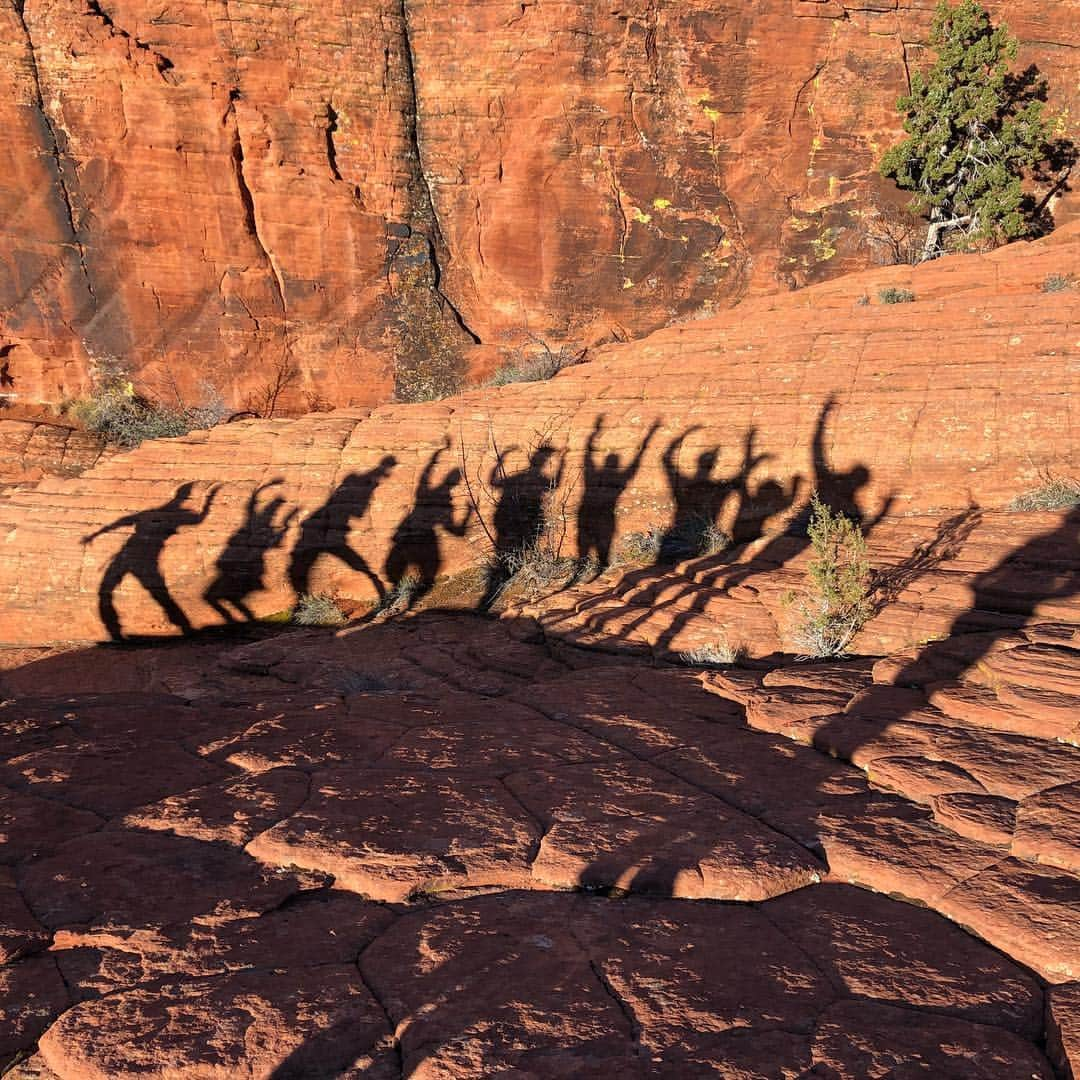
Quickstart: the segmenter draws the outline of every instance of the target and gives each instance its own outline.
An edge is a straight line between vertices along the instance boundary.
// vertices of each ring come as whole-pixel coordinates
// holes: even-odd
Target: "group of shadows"
[[[414,605],[430,590],[443,567],[442,533],[462,538],[476,517],[488,540],[487,578],[479,608],[488,609],[510,575],[514,554],[534,543],[543,532],[564,481],[565,454],[546,440],[530,449],[521,468],[510,469],[508,461],[518,448],[499,449],[487,479],[470,484],[461,467],[441,468],[451,445],[448,438],[429,458],[419,476],[409,507],[394,531],[381,576],[349,543],[350,528],[367,514],[374,493],[398,464],[389,454],[370,470],[346,474],[322,505],[301,520],[288,565],[288,580],[297,597],[310,592],[313,569],[320,558],[335,559],[368,579],[381,598],[410,578],[409,603]],[[796,475],[787,489],[773,479],[751,486],[751,474],[772,455],[756,452],[753,428],[744,436],[741,463],[731,476],[717,475],[720,446],[700,451],[688,470],[680,462],[684,444],[701,426],[688,428],[670,442],[661,456],[674,510],[660,542],[660,561],[676,561],[696,554],[693,538],[722,519],[735,522],[734,535],[740,542],[758,537],[765,519],[786,513],[814,489],[836,509],[862,520],[856,497],[871,477],[865,466],[839,473],[828,467],[824,433],[835,402],[829,399],[821,409],[813,441],[814,477],[809,485]],[[193,625],[170,591],[160,565],[166,543],[180,530],[200,525],[207,517],[221,486],[210,487],[199,506],[190,506],[196,482],[186,482],[163,504],[125,515],[82,538],[85,545],[112,531],[131,530],[107,565],[98,588],[100,619],[113,641],[125,638],[114,595],[125,578],[134,576],[180,633],[192,633]],[[248,498],[243,521],[229,538],[216,562],[216,575],[202,596],[226,623],[255,621],[247,599],[264,587],[267,554],[283,545],[300,512],[274,490],[284,482],[280,477],[254,489]],[[598,415],[586,440],[580,475],[572,483],[580,492],[576,510],[577,559],[598,569],[610,564],[615,539],[618,503],[638,473],[660,426],[654,423],[628,459],[620,452],[597,452],[605,418]],[[470,498],[462,510],[454,495],[465,484]]]
[[[288,580],[297,597],[311,592],[312,571],[320,558],[335,559],[367,578],[381,599],[408,578],[407,605],[415,605],[433,586],[443,565],[441,535],[464,536],[476,516],[489,544],[485,586],[477,607],[487,610],[512,574],[513,557],[541,537],[564,481],[565,454],[545,440],[531,449],[522,467],[512,471],[506,463],[517,447],[500,450],[485,482],[471,481],[458,466],[439,472],[451,445],[448,438],[430,457],[419,476],[409,508],[397,525],[380,575],[348,542],[352,524],[366,516],[374,493],[398,464],[390,454],[369,470],[347,474],[322,505],[301,520],[288,565]],[[826,450],[826,429],[836,401],[830,397],[819,411],[811,446],[812,477],[794,476],[787,486],[771,478],[753,485],[752,474],[774,455],[757,451],[755,429],[745,433],[739,465],[730,475],[717,475],[720,447],[701,450],[688,469],[680,461],[685,441],[701,427],[690,427],[669,442],[661,457],[673,511],[657,546],[657,562],[672,563],[697,555],[702,530],[724,520],[738,545],[761,538],[766,520],[787,519],[787,531],[774,536],[750,564],[731,568],[731,549],[720,553],[687,588],[695,593],[690,602],[679,592],[658,604],[673,609],[671,625],[657,644],[663,651],[705,600],[710,584],[736,585],[762,568],[784,564],[809,543],[806,533],[811,492],[836,511],[860,523],[867,534],[889,513],[893,500],[889,496],[871,518],[860,508],[859,497],[872,475],[861,463],[843,472],[831,467]],[[166,503],[123,516],[81,539],[84,545],[109,532],[131,529],[126,539],[107,564],[98,588],[100,618],[112,641],[126,640],[114,595],[125,578],[134,576],[182,635],[195,628],[170,591],[160,565],[166,542],[181,529],[200,525],[207,517],[221,486],[211,486],[198,508],[190,506],[196,482],[185,482]],[[284,482],[280,477],[255,488],[248,498],[243,522],[231,535],[215,563],[216,574],[202,596],[227,625],[255,621],[247,599],[265,586],[267,554],[283,545],[300,512],[273,490]],[[581,490],[575,511],[578,563],[600,569],[611,564],[619,502],[637,474],[660,426],[655,422],[628,459],[620,452],[598,453],[605,417],[599,415],[586,439],[580,472],[568,486]],[[878,597],[886,600],[932,562],[951,557],[978,520],[978,511],[973,508],[942,524],[938,539],[925,551],[876,581]],[[464,507],[454,495],[464,483],[469,497]],[[1075,540],[1075,520],[1065,523]]]

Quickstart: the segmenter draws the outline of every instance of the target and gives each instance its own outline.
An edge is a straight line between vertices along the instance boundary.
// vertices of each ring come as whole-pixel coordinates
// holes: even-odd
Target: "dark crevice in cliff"
[[[223,123],[231,124],[232,132],[231,160],[241,202],[244,210],[246,230],[257,245],[270,271],[278,301],[284,317],[287,313],[284,285],[277,267],[259,232],[257,220],[254,196],[246,178],[244,151],[235,104],[240,92],[234,89],[230,91],[228,106],[223,118]]]
[[[337,156],[334,136],[338,129],[338,115],[331,101],[326,104],[326,120],[325,135],[328,165],[332,178],[336,181],[341,181],[342,177],[337,162]]]
[[[798,109],[798,107],[803,95],[807,89],[821,73],[824,69],[828,61],[823,59],[815,68],[809,77],[802,83],[797,92],[794,99],[791,114],[787,123],[787,133],[791,138],[793,125]]]
[[[57,180],[57,187],[61,195],[66,213],[66,221],[72,237],[72,243],[77,251],[82,274],[91,303],[96,307],[97,299],[88,268],[85,248],[80,238],[64,164],[64,159],[55,127],[45,107],[34,44],[25,16],[25,0],[15,0],[14,7],[26,41],[28,62],[34,90],[34,106],[41,119],[48,145],[46,149],[54,164]]]
[[[407,0],[401,0],[400,11],[402,34],[404,72],[409,96],[409,104],[405,118],[406,135],[413,164],[415,184],[414,215],[414,227],[426,236],[433,270],[433,285],[441,304],[450,314],[460,330],[475,344],[481,344],[481,339],[467,324],[460,310],[446,294],[442,287],[444,253],[447,249],[441,230],[429,182],[424,169],[419,136],[419,117],[420,103],[416,78]]]
[[[135,37],[125,30],[117,26],[111,16],[104,11],[99,0],[86,0],[87,8],[86,14],[98,18],[109,31],[110,35],[124,40],[131,46],[145,53],[151,59],[160,75],[165,79],[165,73],[173,69],[174,65],[171,60],[155,50],[148,44]]]

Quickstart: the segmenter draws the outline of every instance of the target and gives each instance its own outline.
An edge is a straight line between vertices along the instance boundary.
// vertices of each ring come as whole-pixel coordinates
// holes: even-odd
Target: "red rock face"
[[[672,320],[755,293],[822,280],[882,257],[865,235],[871,198],[893,198],[875,177],[875,162],[899,129],[893,102],[922,56],[930,10],[882,2],[850,7],[833,0],[770,0],[752,5],[635,1],[616,10],[605,4],[439,4],[428,0],[258,4],[188,0],[164,13],[141,0],[30,0],[0,13],[0,116],[6,133],[0,195],[6,240],[0,276],[0,338],[20,402],[55,402],[84,390],[95,360],[120,357],[151,392],[197,397],[209,382],[239,408],[295,367],[279,407],[298,412],[325,399],[342,406],[386,400],[392,360],[452,367],[541,341],[556,350],[641,335]],[[1024,41],[1020,63],[1037,63],[1052,83],[1052,105],[1073,117],[1078,113],[1075,20],[1068,4],[990,4]],[[1062,222],[1075,212],[1068,196],[1054,209]]]
[[[295,421],[241,422],[112,456],[74,480],[49,479],[0,501],[0,641],[26,644],[183,630],[283,611],[300,592],[326,592],[363,602],[412,571],[432,577],[475,567],[490,549],[489,532],[508,550],[534,531],[540,497],[561,470],[561,484],[547,502],[564,535],[564,554],[607,558],[627,533],[714,514],[720,527],[755,546],[746,556],[791,568],[760,589],[745,565],[713,568],[710,578],[753,624],[761,655],[775,648],[784,595],[802,583],[806,543],[769,534],[803,513],[815,487],[872,525],[881,516],[908,519],[873,532],[876,559],[889,569],[889,603],[873,626],[873,653],[897,650],[943,630],[971,598],[955,573],[926,574],[962,549],[984,570],[1017,546],[1034,543],[1026,578],[1002,583],[1019,611],[1026,591],[1040,593],[1044,562],[1061,563],[1072,540],[1043,515],[979,516],[967,503],[998,509],[1039,482],[1040,469],[1072,475],[1080,459],[1068,402],[1079,390],[1073,292],[1046,293],[1044,278],[1080,258],[1080,232],[1071,225],[1048,240],[979,257],[954,257],[917,269],[888,269],[748,303],[728,315],[658,332],[640,342],[615,345],[549,381],[477,392],[435,405],[384,407],[363,415],[344,411]],[[693,648],[704,643],[690,616],[713,603],[692,571],[672,594],[672,577],[665,571],[631,577],[634,604],[657,609],[627,611],[626,596],[592,600],[594,620],[572,613],[574,634],[603,636],[619,625],[644,647]],[[1025,706],[1049,734],[1070,720],[1049,700]],[[877,292],[890,283],[914,289],[915,303],[882,305]],[[932,580],[938,606],[928,610],[920,596]],[[676,634],[668,614],[685,606]]]

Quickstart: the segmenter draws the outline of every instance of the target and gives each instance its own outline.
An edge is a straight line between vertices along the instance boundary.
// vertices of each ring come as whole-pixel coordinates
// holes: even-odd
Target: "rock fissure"
[[[27,58],[33,85],[35,109],[42,121],[48,145],[47,150],[55,170],[57,186],[65,208],[67,225],[78,256],[82,277],[92,306],[96,308],[98,301],[89,272],[86,249],[80,237],[80,227],[76,221],[71,189],[67,178],[64,160],[55,126],[46,108],[34,43],[25,15],[24,6],[25,0],[20,0],[14,6],[25,39]]]

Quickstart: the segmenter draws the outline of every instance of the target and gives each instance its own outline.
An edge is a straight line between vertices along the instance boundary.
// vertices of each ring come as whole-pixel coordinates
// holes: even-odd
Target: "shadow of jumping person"
[[[294,508],[276,525],[275,520],[287,503],[279,494],[259,507],[259,499],[263,492],[282,483],[282,479],[278,478],[254,488],[247,502],[244,522],[229,538],[225,548],[215,563],[217,575],[203,594],[204,600],[219,613],[226,622],[253,621],[256,617],[245,602],[246,597],[264,588],[265,560],[268,552],[281,546],[290,526],[300,512]]]
[[[442,529],[454,536],[465,536],[473,508],[467,507],[461,521],[455,519],[452,494],[462,481],[462,471],[457,468],[450,470],[437,485],[432,483],[433,474],[442,456],[451,446],[448,437],[441,447],[432,454],[417,482],[411,507],[394,532],[390,551],[384,565],[384,574],[395,589],[415,571],[417,586],[408,593],[407,606],[411,609],[431,588],[443,563],[438,529]]]
[[[893,501],[891,494],[887,497],[878,513],[869,519],[859,504],[858,494],[870,483],[871,471],[861,463],[846,471],[837,471],[830,464],[826,448],[826,431],[830,417],[837,407],[836,394],[830,394],[822,405],[816,424],[812,444],[813,483],[811,489],[834,513],[838,512],[862,526],[864,533],[870,532],[888,513]],[[808,523],[810,511],[809,502],[802,509],[799,520],[802,525]]]
[[[689,428],[670,443],[664,453],[662,461],[674,507],[672,520],[662,542],[661,557],[677,561],[700,554],[699,538],[703,530],[717,527],[728,499],[735,497],[739,502],[739,516],[746,501],[748,480],[754,469],[773,455],[754,453],[756,429],[750,428],[744,438],[743,455],[739,470],[730,479],[714,478],[713,474],[719,455],[719,446],[699,453],[692,472],[682,473],[678,461],[682,447],[687,437],[702,427],[698,425]]]
[[[484,594],[480,602],[480,609],[488,609],[512,574],[508,566],[513,555],[542,540],[545,528],[546,496],[560,487],[565,463],[561,459],[555,474],[548,473],[548,463],[561,453],[546,441],[533,449],[525,466],[514,473],[506,473],[505,460],[510,451],[501,452],[488,479],[488,490],[498,494],[492,522],[491,542],[493,547]]]
[[[645,452],[660,426],[659,420],[652,424],[631,461],[624,467],[619,453],[606,453],[602,464],[597,464],[596,443],[603,428],[604,416],[600,414],[596,419],[586,443],[583,469],[584,489],[577,513],[578,558],[584,561],[594,558],[599,569],[609,565],[616,527],[616,508],[619,500],[640,469]]]
[[[350,569],[366,576],[375,588],[380,598],[386,598],[385,586],[363,558],[348,545],[349,526],[353,520],[362,518],[379,483],[388,476],[398,461],[393,455],[385,455],[377,465],[365,473],[349,473],[330,495],[324,504],[305,518],[300,527],[300,534],[292,553],[288,573],[291,587],[297,597],[311,592],[311,575],[317,561],[324,555],[338,559]]]
[[[114,594],[123,580],[130,574],[138,581],[163,611],[170,622],[183,634],[193,633],[193,627],[185,613],[171,596],[160,567],[160,562],[165,544],[180,528],[198,525],[205,520],[220,487],[216,484],[208,490],[201,510],[183,509],[195,486],[195,482],[187,482],[179,486],[172,498],[162,505],[127,515],[81,538],[81,544],[88,545],[100,536],[130,526],[133,531],[109,563],[99,585],[99,612],[101,621],[113,642],[125,641],[121,621],[114,602]]]

